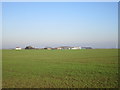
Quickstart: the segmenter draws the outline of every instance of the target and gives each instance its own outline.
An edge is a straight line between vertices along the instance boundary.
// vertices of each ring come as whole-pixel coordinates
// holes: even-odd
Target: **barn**
[[[21,50],[21,48],[20,47],[16,47],[16,50]]]

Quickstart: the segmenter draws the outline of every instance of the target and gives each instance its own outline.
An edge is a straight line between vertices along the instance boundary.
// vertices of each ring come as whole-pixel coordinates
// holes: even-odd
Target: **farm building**
[[[75,49],[73,50],[77,49],[81,49],[81,47],[74,47],[70,49]]]
[[[21,50],[21,48],[20,47],[16,47],[16,50]]]
[[[65,49],[72,49],[74,47],[66,46],[63,46],[56,48],[60,50]]]
[[[70,49],[74,50],[81,49],[93,49],[90,47],[73,47],[67,46],[64,46],[56,48],[60,50],[63,49],[69,49],[70,51]]]
[[[60,49],[63,49],[59,47],[55,49],[62,50]]]
[[[49,50],[53,49],[50,47],[45,47],[44,49]]]

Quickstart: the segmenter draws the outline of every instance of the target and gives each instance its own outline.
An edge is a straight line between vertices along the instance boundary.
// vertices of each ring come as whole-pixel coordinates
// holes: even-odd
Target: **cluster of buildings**
[[[25,46],[27,47],[23,49],[31,49],[42,50],[40,49],[49,50],[68,50],[66,49],[71,50],[84,49],[93,49],[90,47],[75,47],[67,46],[55,47],[56,48],[51,47],[39,48],[35,48],[31,46]],[[16,46],[16,50],[21,50],[23,48],[17,47]]]

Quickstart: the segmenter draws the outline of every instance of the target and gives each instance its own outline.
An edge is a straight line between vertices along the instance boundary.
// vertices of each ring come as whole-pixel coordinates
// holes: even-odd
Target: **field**
[[[3,80],[2,82],[3,88],[76,88],[103,88],[114,88],[118,87],[118,50],[116,49],[89,49],[87,50],[23,50],[19,51],[13,50],[3,50],[3,58],[2,56],[3,62],[2,61],[3,68],[3,72],[2,74]]]

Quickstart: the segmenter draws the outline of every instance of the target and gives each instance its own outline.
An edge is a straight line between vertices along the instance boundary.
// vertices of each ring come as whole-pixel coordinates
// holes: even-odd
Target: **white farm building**
[[[21,50],[21,48],[20,47],[16,47],[16,50]]]
[[[70,49],[75,49],[73,50],[77,49],[81,49],[81,47],[74,47]]]

